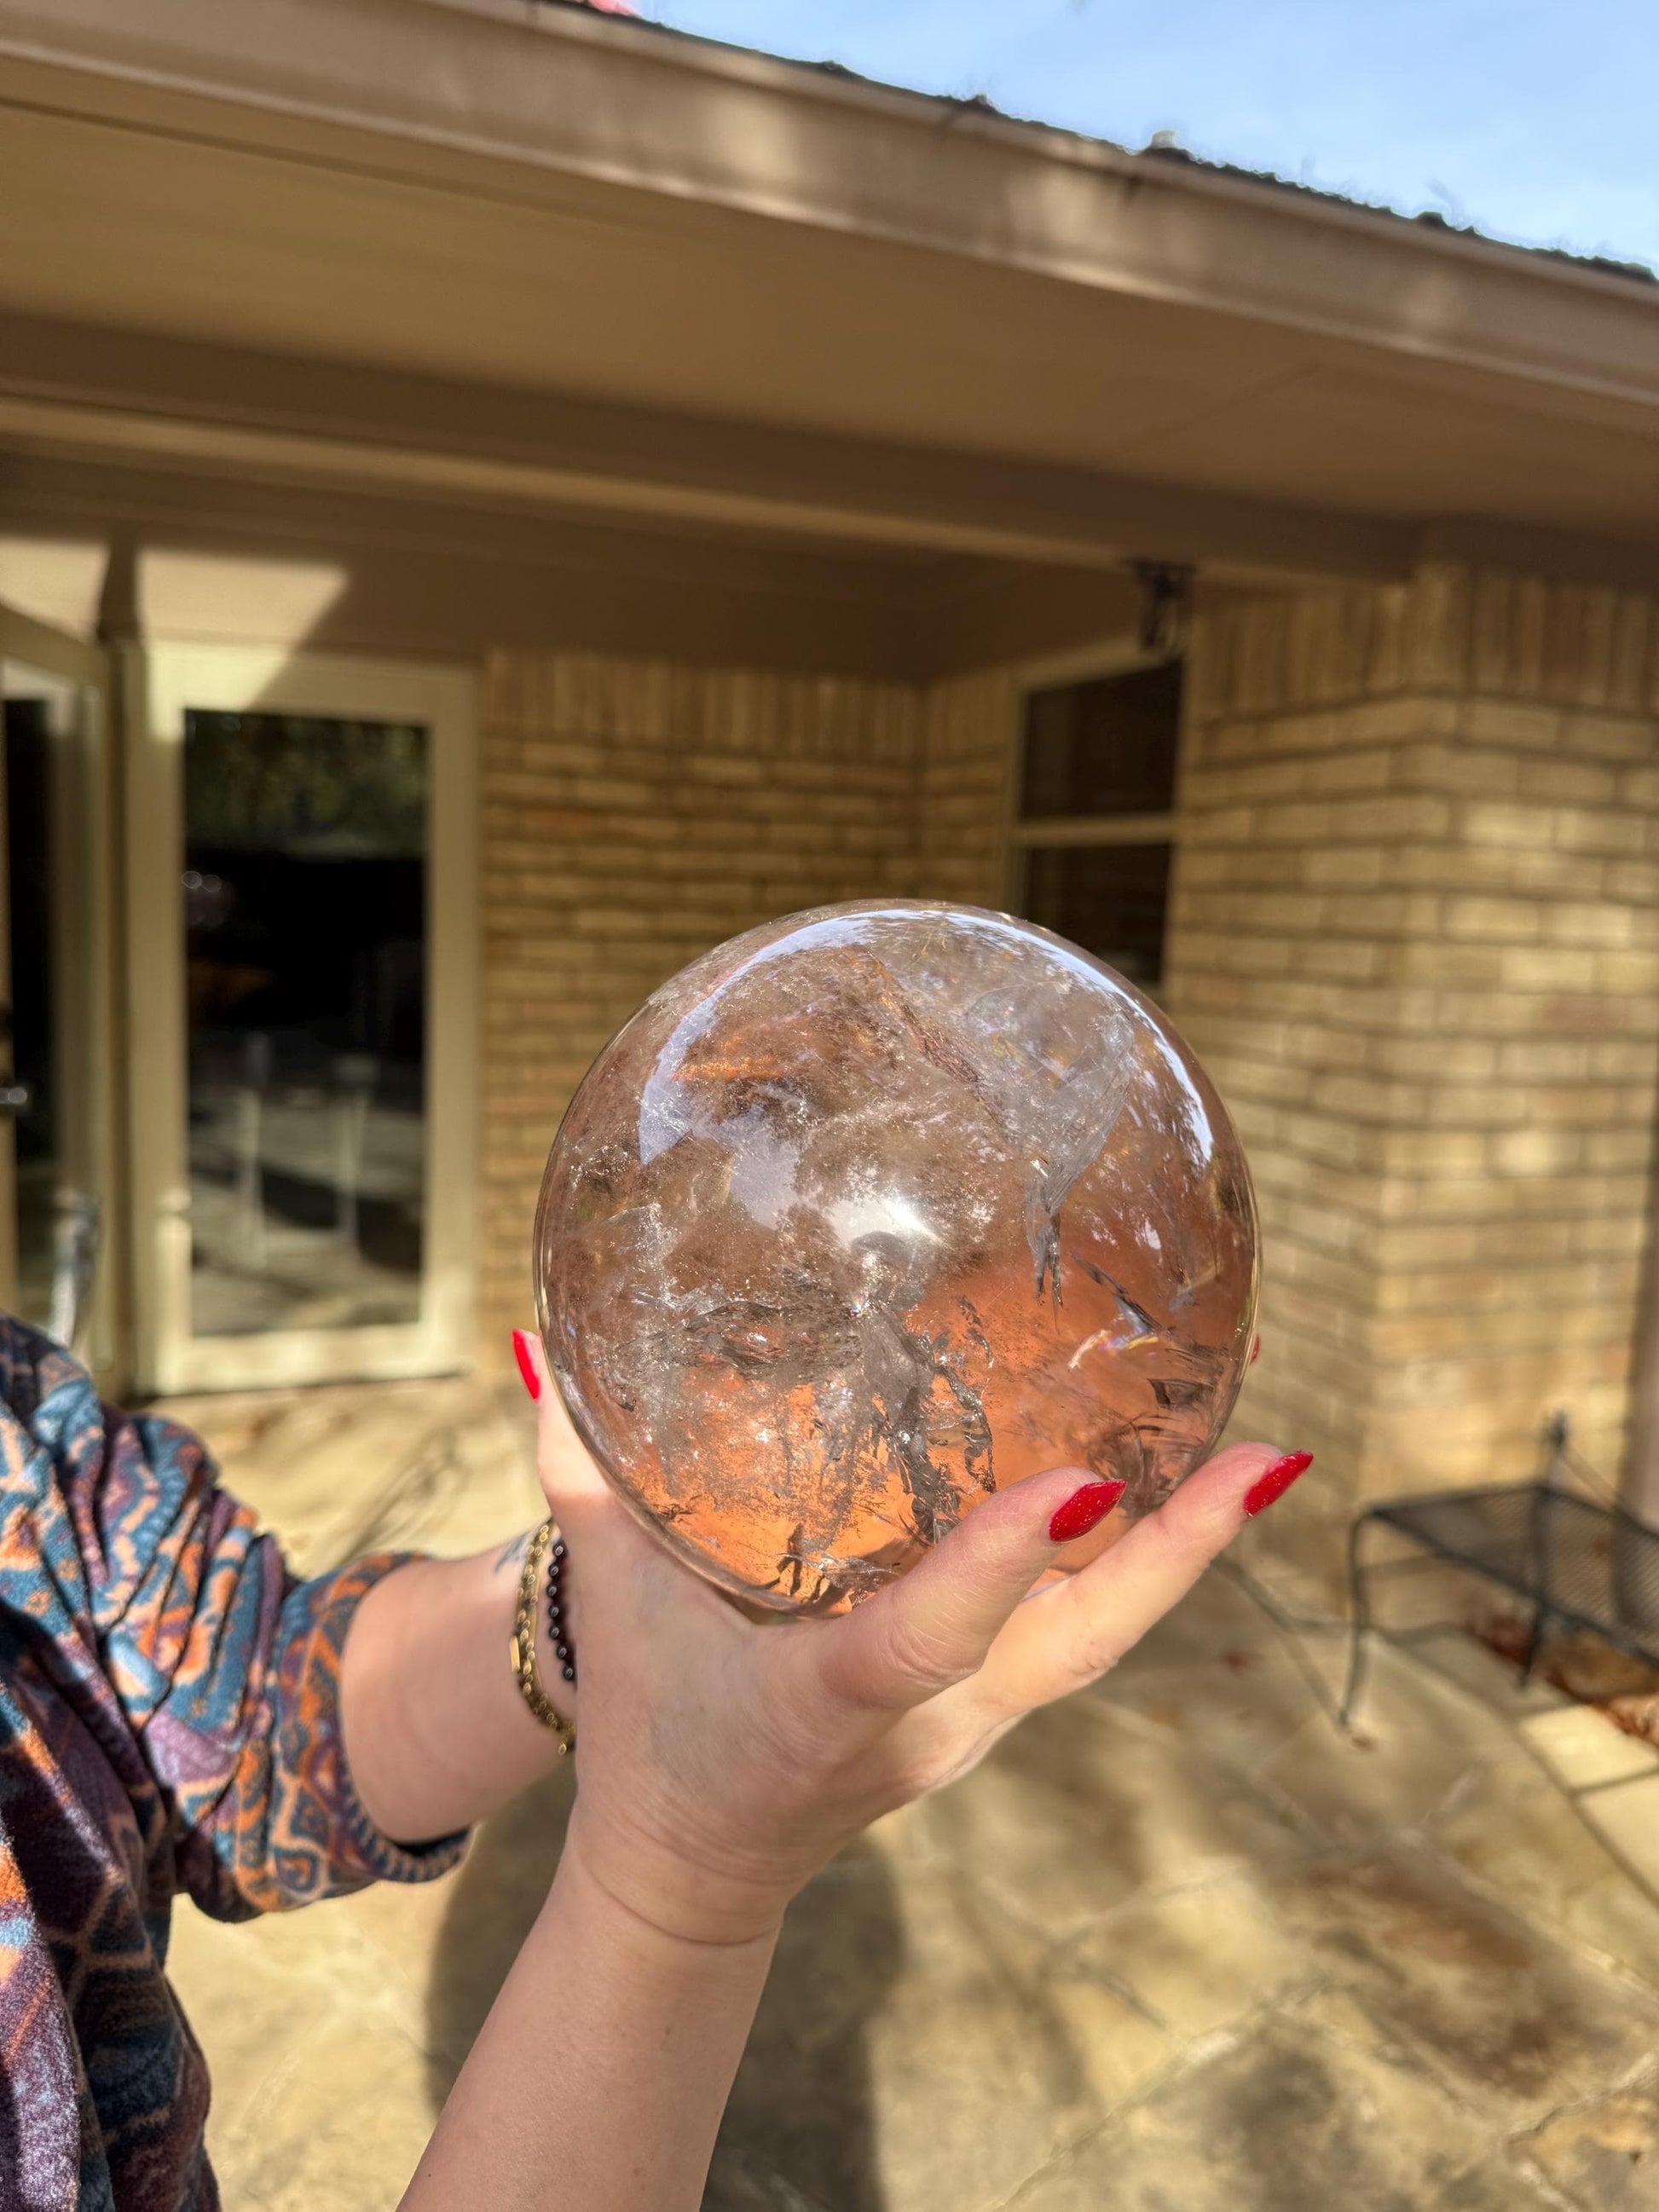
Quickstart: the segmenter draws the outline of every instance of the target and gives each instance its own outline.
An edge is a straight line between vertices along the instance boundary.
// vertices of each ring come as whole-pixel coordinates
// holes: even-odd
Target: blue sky
[[[677,27],[785,55],[834,61],[890,82],[956,95],[988,94],[1000,109],[1138,147],[1163,129],[1194,151],[1412,211],[1431,207],[1501,238],[1659,263],[1659,0],[636,0],[641,13]]]

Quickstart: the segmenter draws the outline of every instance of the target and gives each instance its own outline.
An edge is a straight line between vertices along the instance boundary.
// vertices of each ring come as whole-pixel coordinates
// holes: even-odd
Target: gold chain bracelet
[[[558,1756],[562,1758],[574,1751],[575,1745],[574,1726],[558,1711],[543,1687],[536,1662],[537,1625],[543,1564],[557,1530],[550,1516],[536,1531],[529,1547],[519,1586],[510,1651],[515,1679],[526,1703],[534,1717],[558,1738]]]

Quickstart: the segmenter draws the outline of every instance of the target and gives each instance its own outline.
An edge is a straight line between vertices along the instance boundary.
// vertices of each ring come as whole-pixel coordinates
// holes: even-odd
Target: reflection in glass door
[[[434,1371],[469,1357],[474,986],[470,685],[459,676],[391,665],[179,649],[152,652],[137,674],[143,729],[135,748],[129,869],[145,851],[149,873],[134,889],[135,1011],[150,1043],[134,1051],[141,1377],[162,1389]]]
[[[420,1314],[427,1148],[425,1010],[429,733],[425,726],[313,716],[186,709],[184,746],[185,827],[182,914],[186,950],[191,1328],[197,1337],[415,1323]]]

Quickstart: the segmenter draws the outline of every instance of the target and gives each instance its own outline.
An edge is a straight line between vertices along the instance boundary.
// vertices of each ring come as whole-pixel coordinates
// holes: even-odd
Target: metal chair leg
[[[1349,1652],[1346,1680],[1338,1715],[1339,1724],[1346,1732],[1350,1729],[1354,1710],[1362,1687],[1366,1668],[1370,1628],[1369,1588],[1361,1562],[1361,1538],[1370,1516],[1363,1514],[1355,1520],[1349,1534],[1348,1570],[1350,1606]]]
[[[1545,1641],[1550,1611],[1547,1606],[1541,1605],[1535,1609],[1517,1685],[1517,1691],[1524,1691],[1530,1684]]]

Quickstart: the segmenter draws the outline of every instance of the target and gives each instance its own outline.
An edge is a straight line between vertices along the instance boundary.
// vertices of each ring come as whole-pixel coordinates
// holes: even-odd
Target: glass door
[[[104,653],[0,606],[0,1304],[44,1328],[106,1375],[115,1363],[115,1271],[111,1244],[113,1140],[110,1038],[111,904]]]
[[[400,665],[210,649],[155,648],[132,659],[128,864],[131,908],[137,1296],[140,1377],[161,1390],[440,1371],[470,1358],[476,993],[472,687],[465,675]]]

